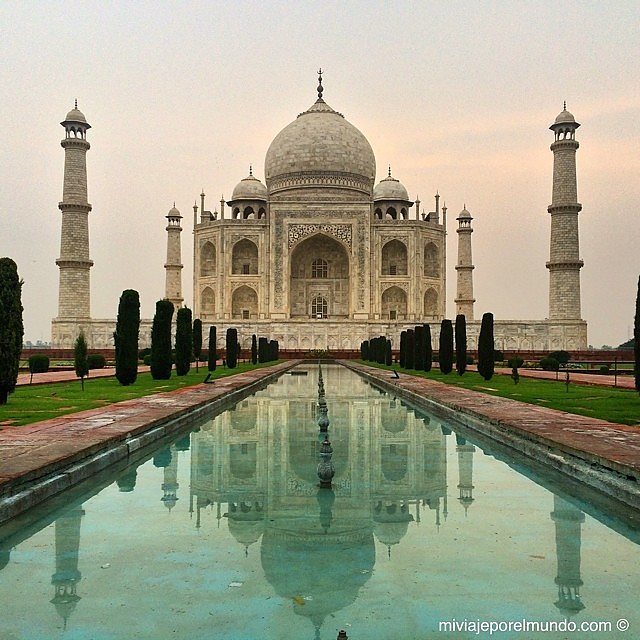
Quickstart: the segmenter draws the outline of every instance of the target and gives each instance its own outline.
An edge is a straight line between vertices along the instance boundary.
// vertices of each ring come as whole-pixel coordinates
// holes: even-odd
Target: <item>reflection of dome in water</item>
[[[266,578],[279,596],[292,600],[295,613],[309,618],[317,629],[321,626],[325,617],[355,602],[361,587],[368,581],[375,563],[375,548],[373,535],[362,527],[355,540],[341,541],[331,534],[308,535],[304,539],[291,532],[268,528],[264,534],[261,546],[261,559]]]
[[[236,514],[230,514],[228,520],[228,525],[229,531],[236,541],[246,548],[259,540],[264,531],[264,516],[260,514],[259,519],[252,520],[236,519]],[[254,511],[254,516],[257,515]]]

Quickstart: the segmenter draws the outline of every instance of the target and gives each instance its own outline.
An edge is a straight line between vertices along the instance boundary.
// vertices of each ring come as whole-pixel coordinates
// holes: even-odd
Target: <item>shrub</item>
[[[471,355],[467,355],[466,360],[467,365],[470,365],[474,364],[474,359]]]
[[[29,357],[28,364],[29,370],[31,374],[38,373],[44,373],[48,372],[50,363],[49,357],[45,355],[37,354]]]
[[[149,354],[143,357],[143,364],[147,366],[150,366],[151,364],[151,355]]]
[[[424,324],[424,331],[425,335],[424,339],[425,343],[425,366],[424,370],[427,372],[431,371],[432,367],[433,357],[433,352],[431,332],[429,324]]]
[[[543,370],[548,371],[558,371],[560,367],[560,363],[554,358],[548,356],[540,360],[539,365]]]
[[[504,360],[504,355],[502,351],[500,350],[495,350],[494,348],[493,355],[494,362],[503,362]]]
[[[89,354],[87,357],[88,368],[91,370],[98,369],[103,369],[106,365],[106,358],[101,354],[95,353],[97,354]],[[136,372],[137,370],[137,358],[136,360]]]
[[[495,362],[495,356],[493,324],[493,314],[489,313],[484,313],[482,319],[481,328],[478,343],[478,371],[485,380],[489,380],[493,377]]]
[[[564,350],[560,350],[549,353],[548,357],[557,360],[560,365],[566,365],[570,359],[570,354]]]
[[[151,336],[151,372],[153,380],[162,380],[171,378],[172,361],[171,344],[171,325],[174,309],[173,304],[168,300],[163,299],[156,302],[156,309],[153,320]]]
[[[89,370],[87,359],[87,343],[83,332],[81,331],[74,345],[74,367],[76,374],[81,380],[83,391],[84,389],[84,379],[87,375]]]
[[[524,359],[519,356],[514,356],[508,360],[508,366],[512,368],[514,367],[519,368],[523,366],[524,364]]]
[[[203,332],[202,321],[198,318],[193,321],[193,356],[195,357],[196,367],[197,372],[199,368],[199,362],[201,361],[202,351]]]
[[[455,327],[455,346],[456,370],[459,375],[463,375],[465,373],[467,364],[467,343],[466,318],[463,314],[459,314],[456,316]]]
[[[177,310],[175,352],[176,374],[180,376],[186,375],[189,371],[192,358],[193,338],[192,312],[189,308],[184,307]]]
[[[125,290],[120,297],[117,316],[116,327],[114,334],[116,377],[121,385],[127,386],[135,382],[137,378],[139,329],[140,321],[140,305],[138,292],[134,290]]]
[[[453,326],[451,320],[445,319],[441,321],[441,326],[439,342],[439,366],[442,373],[447,374],[451,372],[453,367]]]
[[[237,329],[228,327],[226,335],[226,359],[228,368],[232,369],[237,367],[238,344]]]
[[[146,348],[139,350],[138,355],[139,360],[144,360],[146,357],[151,355],[151,348]]]
[[[22,348],[23,330],[21,295],[22,282],[18,276],[17,267],[14,261],[6,257],[0,259],[0,405],[7,404],[8,394],[14,391],[17,381],[20,358]]]
[[[211,326],[209,331],[208,354],[208,371],[216,371],[217,351],[217,330],[215,326]]]
[[[606,364],[605,365],[601,365],[599,368],[599,372],[602,374],[609,374],[610,370],[610,366]]]

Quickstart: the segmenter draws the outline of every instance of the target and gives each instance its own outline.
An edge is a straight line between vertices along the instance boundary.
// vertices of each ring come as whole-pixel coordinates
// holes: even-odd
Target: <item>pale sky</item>
[[[632,326],[640,262],[638,216],[640,200],[640,1],[610,2],[108,2],[3,1],[0,5],[0,114],[5,140],[0,147],[0,254],[14,258],[24,281],[25,339],[50,341],[50,321],[57,313],[60,212],[64,158],[61,122],[76,97],[90,124],[88,162],[90,218],[92,317],[114,318],[121,290],[132,287],[141,293],[143,317],[152,317],[155,301],[164,295],[165,216],[175,201],[183,216],[183,287],[188,305],[192,299],[192,205],[203,187],[211,207],[254,167],[254,174],[264,180],[264,155],[274,135],[316,100],[317,67],[324,68],[325,100],[365,134],[375,151],[380,180],[390,162],[393,173],[429,211],[437,188],[449,208],[448,317],[454,316],[456,238],[454,219],[465,203],[474,217],[473,251],[476,316],[491,310],[497,319],[542,319],[548,314],[548,260],[552,163],[550,125],[565,101],[579,123],[578,198],[584,207],[580,217],[583,317],[589,324],[589,343],[597,346],[625,341]]]

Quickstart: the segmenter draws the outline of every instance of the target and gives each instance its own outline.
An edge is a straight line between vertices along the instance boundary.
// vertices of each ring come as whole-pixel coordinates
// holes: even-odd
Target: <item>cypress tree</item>
[[[386,342],[385,363],[388,367],[392,365],[392,346],[391,341],[387,339]]]
[[[277,340],[274,341],[275,345],[274,360],[279,360],[279,341]]]
[[[251,355],[251,361],[253,365],[257,364],[258,360],[257,338],[255,334],[252,334]]]
[[[208,371],[216,371],[217,351],[217,331],[216,326],[211,326],[209,332],[208,355]]]
[[[425,334],[423,325],[419,325],[414,328],[415,341],[414,352],[414,365],[416,370],[420,371],[424,371],[425,367],[425,353],[426,349],[425,338]]]
[[[493,313],[485,313],[482,318],[481,328],[478,343],[478,371],[485,380],[490,380],[494,372],[494,348]]]
[[[140,317],[140,308],[139,295],[137,291],[128,289],[123,291],[119,301],[116,329],[114,333],[114,338],[116,369],[116,377],[121,385],[127,386],[135,382],[137,378],[138,362],[138,348]]]
[[[433,353],[431,333],[430,326],[429,324],[424,324],[425,342],[425,366],[424,370],[427,372],[431,371],[432,367]]]
[[[8,394],[14,391],[17,381],[23,336],[23,326],[21,296],[22,282],[18,275],[16,262],[9,258],[5,257],[0,259],[0,405],[7,404]]]
[[[406,330],[401,332],[400,336],[399,359],[401,368],[406,368],[406,358],[407,338],[407,334]]]
[[[277,359],[276,352],[276,341],[272,339],[269,343],[269,357],[270,355],[269,361],[274,361]]]
[[[185,375],[189,372],[192,356],[193,341],[192,324],[192,312],[188,307],[183,307],[177,310],[176,329],[175,354],[176,366],[176,375],[181,376]]]
[[[258,361],[261,363],[267,362],[268,356],[268,343],[266,337],[260,337],[258,340]]]
[[[84,379],[88,374],[89,371],[87,355],[87,343],[83,331],[81,331],[74,345],[74,367],[76,375],[81,379],[82,389],[84,391]]]
[[[195,319],[193,322],[193,354],[195,359],[196,365],[196,371],[200,370],[199,369],[199,362],[201,357],[202,351],[203,332],[202,321],[199,319]]]
[[[406,354],[405,358],[406,362],[406,369],[415,369],[415,364],[414,360],[415,352],[415,333],[413,329],[408,329],[406,339]]]
[[[151,375],[154,380],[162,380],[171,378],[172,361],[171,346],[171,325],[174,309],[173,304],[168,300],[165,299],[157,301],[155,314],[153,320],[151,336]]]
[[[226,360],[228,368],[232,369],[237,367],[238,346],[237,329],[228,327],[226,335]]]
[[[439,363],[440,369],[443,374],[448,374],[452,371],[453,365],[453,328],[451,320],[443,319],[441,325],[439,344]]]
[[[634,323],[634,349],[635,371],[635,387],[638,392],[640,392],[640,276],[638,282],[638,288],[636,302],[636,309]]]
[[[462,314],[456,315],[455,328],[455,345],[456,369],[459,375],[463,375],[465,373],[467,364],[467,344],[466,321],[466,317]]]

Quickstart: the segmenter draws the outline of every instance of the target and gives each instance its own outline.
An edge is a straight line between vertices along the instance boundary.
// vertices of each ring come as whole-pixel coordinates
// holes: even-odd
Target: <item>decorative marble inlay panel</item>
[[[352,244],[352,234],[351,225],[345,224],[291,224],[288,228],[288,247],[290,248],[300,240],[310,235],[321,232],[335,237],[345,243],[351,248]]]
[[[365,277],[366,271],[365,267],[366,259],[365,234],[365,226],[362,222],[357,225],[358,239],[358,306],[359,310],[363,310],[365,307]]]

